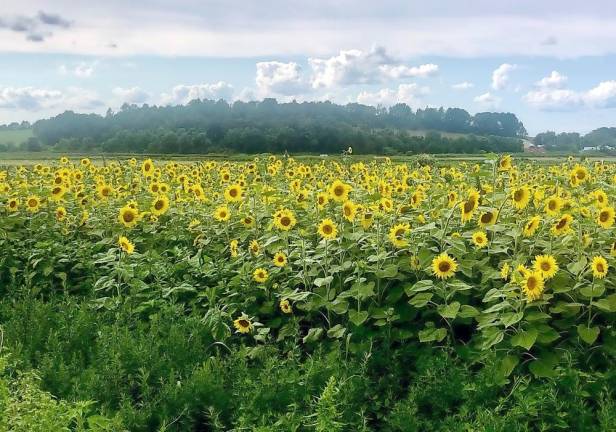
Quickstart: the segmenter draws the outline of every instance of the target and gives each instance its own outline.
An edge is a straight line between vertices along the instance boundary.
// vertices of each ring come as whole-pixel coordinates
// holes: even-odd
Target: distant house
[[[543,146],[539,145],[534,145],[531,141],[527,140],[523,140],[524,152],[535,153],[543,153],[545,152],[545,148]]]
[[[600,151],[602,149],[598,146],[586,146],[582,148],[582,152],[596,151]]]

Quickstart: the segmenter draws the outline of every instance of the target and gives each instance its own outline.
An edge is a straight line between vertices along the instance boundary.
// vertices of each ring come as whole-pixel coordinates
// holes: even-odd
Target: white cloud
[[[375,46],[368,52],[356,49],[340,51],[338,55],[327,58],[309,58],[308,61],[312,69],[313,74],[311,80],[313,88],[330,88],[336,86],[346,86],[358,84],[372,84],[384,82],[393,79],[412,77],[423,77],[434,76],[438,71],[438,66],[433,64],[426,64],[414,67],[405,66],[389,55],[384,47]]]
[[[600,82],[597,86],[586,91],[577,91],[565,88],[567,81],[567,77],[556,71],[552,71],[550,75],[535,83],[536,88],[528,92],[523,98],[528,104],[538,109],[545,111],[567,111],[582,108],[611,108],[616,107],[616,80]]]
[[[19,88],[11,87],[0,88],[0,108],[16,109],[21,110],[35,111],[54,106],[58,104],[62,101],[63,95],[61,91],[42,89],[31,87],[21,87]]]
[[[310,88],[302,74],[302,70],[301,66],[294,62],[285,63],[276,61],[269,61],[267,62],[258,62],[256,65],[256,84],[263,95],[279,94],[282,95],[292,95],[301,94]]]
[[[139,87],[124,88],[120,87],[117,87],[112,90],[113,95],[119,99],[121,103],[138,104],[145,103],[149,99],[150,95]]]
[[[568,77],[559,73],[558,71],[552,71],[550,75],[541,79],[541,80],[536,83],[537,86],[544,88],[563,88],[567,81],[568,81]]]
[[[510,78],[509,73],[517,68],[517,65],[513,64],[504,63],[494,70],[492,74],[492,83],[491,85],[494,90],[501,90],[505,88],[508,83]]]
[[[59,73],[63,75],[72,75],[79,78],[89,78],[93,76],[95,69],[98,64],[98,61],[88,63],[86,62],[81,62],[73,66],[68,66],[64,64],[60,65],[58,69]]]
[[[429,88],[421,86],[415,83],[411,83],[409,84],[400,84],[397,89],[383,88],[376,92],[361,91],[357,97],[357,102],[362,104],[378,106],[378,105],[389,106],[394,105],[397,103],[405,103],[409,105],[417,105],[421,103],[421,98],[429,93]]]
[[[210,84],[184,85],[178,85],[172,88],[170,93],[163,93],[161,96],[161,100],[163,104],[185,104],[195,99],[212,99],[216,100],[220,99],[231,100],[234,92],[233,86],[223,81],[218,81],[220,82]]]
[[[480,95],[474,98],[474,102],[479,104],[485,108],[495,108],[501,103],[501,98],[489,92]]]
[[[588,105],[599,108],[616,108],[616,80],[600,82],[597,86],[585,93],[585,100]]]
[[[452,85],[451,88],[455,90],[466,90],[470,89],[474,87],[474,84],[470,82],[465,81],[463,82],[457,83]]]

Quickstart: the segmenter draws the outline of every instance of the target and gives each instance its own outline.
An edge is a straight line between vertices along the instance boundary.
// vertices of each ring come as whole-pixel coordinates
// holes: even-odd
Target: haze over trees
[[[337,153],[351,145],[356,153],[390,154],[409,153],[471,153],[496,151],[513,152],[522,151],[521,137],[526,136],[526,130],[515,114],[483,112],[472,115],[460,108],[429,108],[413,110],[407,104],[398,104],[390,108],[377,108],[356,103],[340,105],[329,102],[278,103],[275,99],[269,98],[259,102],[240,102],[228,103],[223,100],[194,100],[186,105],[169,106],[123,105],[117,113],[109,110],[106,115],[83,114],[67,111],[53,118],[39,121],[33,124],[33,131],[42,146],[60,151],[92,152],[181,153],[240,152],[244,153],[275,152]]]

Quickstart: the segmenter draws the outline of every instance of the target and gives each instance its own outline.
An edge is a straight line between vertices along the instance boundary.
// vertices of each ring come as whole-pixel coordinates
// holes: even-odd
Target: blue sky
[[[332,100],[339,103],[356,102],[385,106],[404,101],[414,108],[430,106],[459,106],[473,113],[487,110],[516,112],[531,134],[546,130],[586,132],[600,126],[616,126],[616,1],[452,1],[427,2],[397,0],[365,1],[335,0],[287,0],[165,1],[161,0],[88,2],[67,0],[5,0],[0,15],[0,123],[43,118],[71,109],[81,112],[105,112],[109,106],[115,110],[124,103],[179,104],[196,97],[254,100],[272,96],[282,100]]]

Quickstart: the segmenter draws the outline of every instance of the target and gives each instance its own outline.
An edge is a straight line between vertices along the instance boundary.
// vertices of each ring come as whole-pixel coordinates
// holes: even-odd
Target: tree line
[[[125,104],[116,112],[109,109],[105,115],[76,113],[68,111],[49,119],[39,120],[32,125],[35,138],[28,143],[29,149],[46,148],[62,151],[97,152],[178,153],[240,152],[244,153],[277,152],[337,153],[350,146],[358,153],[393,154],[400,153],[470,153],[498,151],[514,152],[523,150],[520,138],[526,136],[526,130],[515,114],[484,112],[473,115],[460,108],[428,108],[415,110],[403,103],[388,108],[368,106],[356,103],[341,105],[330,102],[299,102],[279,103],[275,99],[267,98],[261,101],[229,103],[223,100],[194,100],[185,105],[169,106],[131,105]]]
[[[547,151],[562,152],[577,152],[585,148],[592,148],[598,151],[609,153],[616,151],[616,127],[603,127],[594,130],[584,136],[576,132],[555,134],[557,133],[550,131],[537,134],[533,140],[533,144],[543,146]]]

